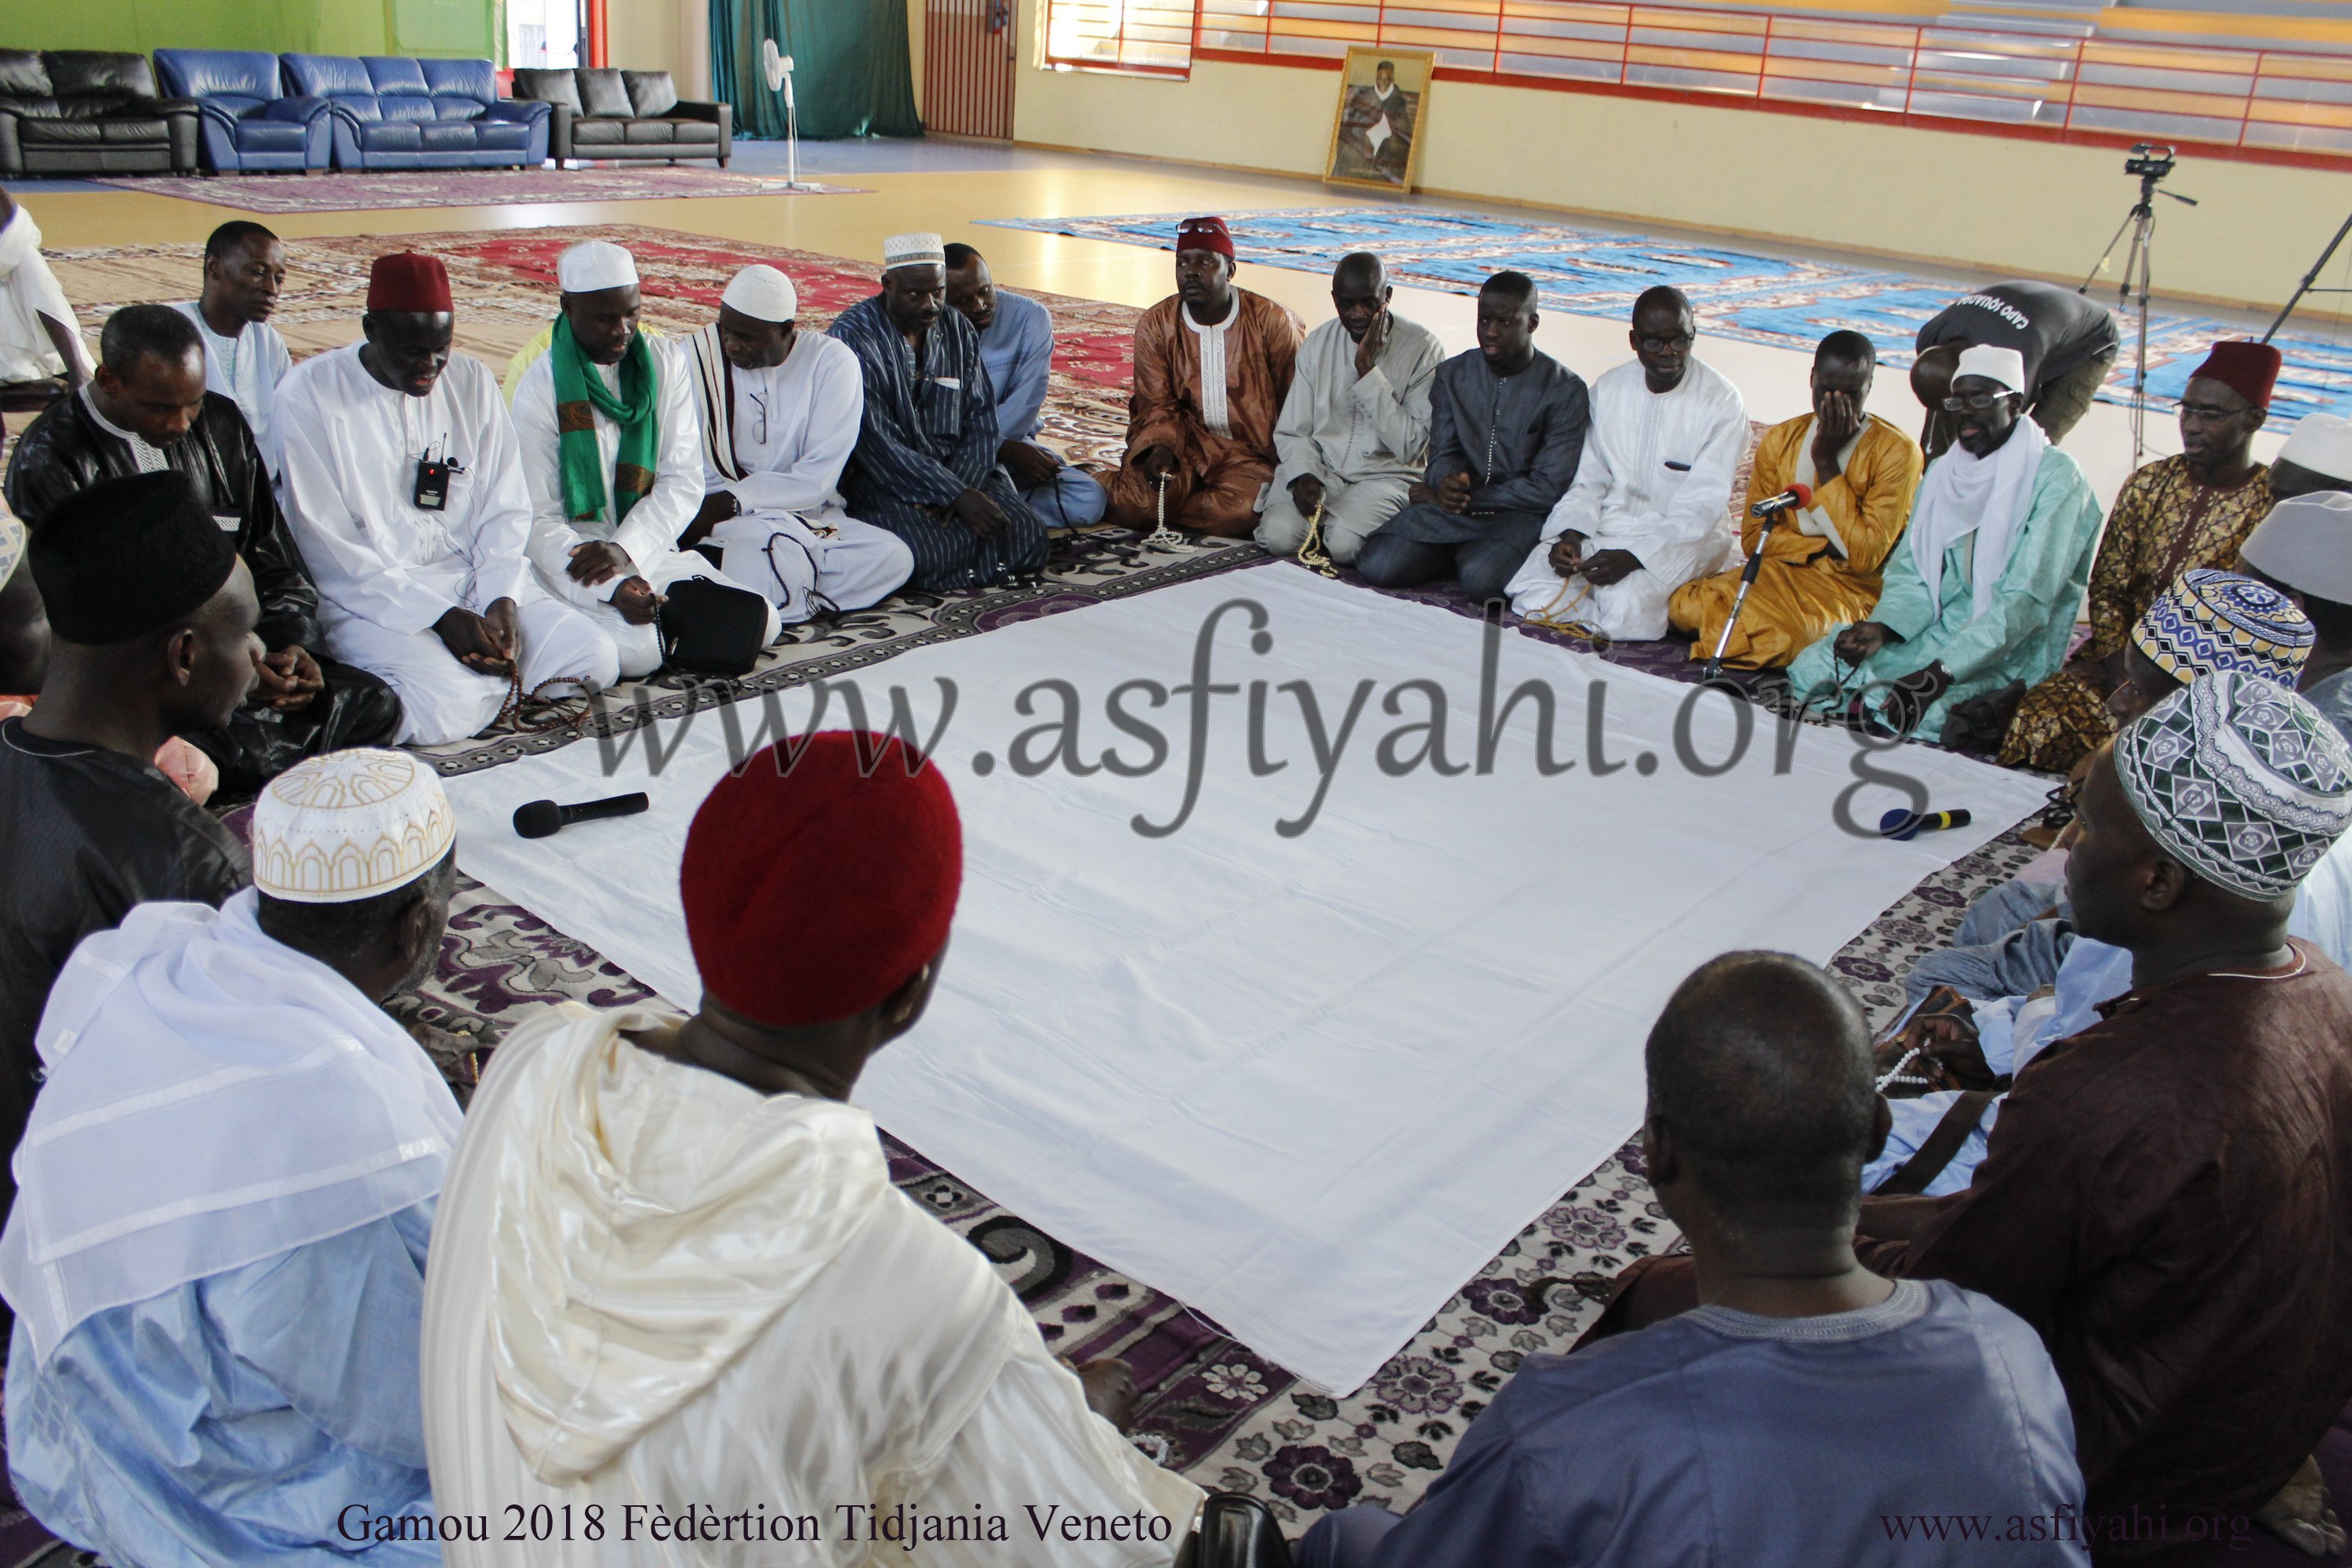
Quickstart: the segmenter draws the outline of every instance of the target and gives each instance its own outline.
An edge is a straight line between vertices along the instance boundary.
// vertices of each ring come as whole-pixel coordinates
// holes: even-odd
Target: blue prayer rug
[[[1917,328],[1964,290],[1912,274],[1778,258],[1723,247],[1580,228],[1570,225],[1419,208],[1331,207],[1244,212],[1226,215],[1240,260],[1322,274],[1352,249],[1377,251],[1397,282],[1470,295],[1494,271],[1511,268],[1535,279],[1543,308],[1622,320],[1642,290],[1660,283],[1679,288],[1690,298],[1706,331],[1722,336],[1809,353],[1828,331],[1848,328],[1871,336],[1885,363],[1907,368]],[[2290,332],[2275,340],[2285,359],[2272,413],[2284,425],[2312,412],[2352,412],[2352,344]],[[2150,321],[2148,385],[2152,405],[2169,413],[2212,342],[2248,333],[2213,318],[2154,311]],[[1166,214],[981,220],[998,226],[1162,248],[1172,246],[1174,216]],[[2100,398],[2121,405],[2130,399],[2135,321],[2124,321],[2125,350]],[[2093,293],[2113,306],[2115,287],[2103,279]]]

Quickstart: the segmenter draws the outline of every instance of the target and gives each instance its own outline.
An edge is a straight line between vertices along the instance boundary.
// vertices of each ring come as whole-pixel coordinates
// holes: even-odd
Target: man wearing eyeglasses
[[[1882,592],[1870,617],[1813,642],[1790,667],[1790,693],[1802,704],[1840,711],[1876,730],[1951,743],[1981,736],[1984,725],[1963,736],[1947,725],[1956,708],[2020,683],[2038,682],[2057,668],[2070,640],[2101,523],[2099,502],[2077,464],[2022,415],[2028,377],[2017,350],[1979,345],[1962,354],[1944,409],[1955,425],[1956,447],[1928,465],[1911,511],[1906,542],[1886,563]]]
[[[1922,325],[1915,342],[1919,353],[1912,373],[1913,388],[1929,414],[1920,440],[1928,459],[1941,455],[1954,441],[1954,423],[1942,408],[1959,353],[1974,344],[2015,349],[2023,363],[2025,408],[2051,442],[2060,442],[2083,417],[2117,358],[2121,340],[2110,310],[2077,290],[2034,280],[2007,280],[1959,299]]]
[[[1554,506],[1507,591],[1515,614],[1585,629],[1616,640],[1654,640],[1666,635],[1670,596],[1683,584],[1717,568],[1732,542],[1726,509],[1737,467],[1748,446],[1749,428],[1742,399],[1727,380],[1694,356],[1695,318],[1685,295],[1663,285],[1647,289],[1636,301],[1628,340],[1637,357],[1603,373],[1591,385],[1591,423],[1574,484]]]
[[[2069,770],[2116,731],[2108,700],[2126,676],[2125,661],[2133,626],[2183,574],[2195,569],[2231,567],[2244,540],[2275,500],[2263,465],[2253,459],[2252,443],[2263,422],[2283,358],[2270,344],[2240,341],[2218,342],[2187,382],[2178,415],[2183,451],[2139,468],[2119,492],[2095,560],[2088,590],[2089,637],[2057,671],[2022,696],[2002,744],[2000,762],[2059,772]]]

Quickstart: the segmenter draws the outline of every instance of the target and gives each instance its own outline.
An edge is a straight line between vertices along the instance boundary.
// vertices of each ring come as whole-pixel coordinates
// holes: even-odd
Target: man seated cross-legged
[[[1749,428],[1743,403],[1731,383],[1692,353],[1697,328],[1687,299],[1669,286],[1645,290],[1636,300],[1627,337],[1637,356],[1603,373],[1591,387],[1591,417],[1574,484],[1551,510],[1533,548],[1506,589],[1515,613],[1524,617],[1583,626],[1612,639],[1654,640],[1666,635],[1669,600],[1677,588],[1717,568],[1731,543],[1726,511],[1737,467],[1748,444]]]
[[[151,901],[83,942],[57,981],[38,1037],[47,1075],[16,1164],[24,1185],[0,1243],[0,1288],[18,1314],[6,1366],[7,1465],[19,1497],[48,1529],[111,1563],[150,1568],[438,1564],[425,1460],[417,1352],[434,1202],[459,1123],[459,1108],[427,1054],[379,1005],[431,972],[455,885],[455,816],[431,768],[406,752],[356,749],[303,761],[266,787],[252,816],[255,885],[222,905]],[[375,1539],[377,1520],[407,1521],[391,1539]]]
[[[1002,441],[978,332],[962,312],[946,309],[945,244],[938,234],[915,233],[887,238],[881,291],[839,313],[829,334],[856,355],[865,384],[861,426],[845,476],[845,497],[853,514],[895,533],[914,555],[910,588],[923,592],[984,587],[1042,572],[1051,551],[1046,524],[1024,500],[1000,459]]]
[[[1476,605],[1508,596],[1506,586],[1534,547],[1548,517],[1576,478],[1588,431],[1590,399],[1582,379],[1535,346],[1534,333],[1539,321],[1535,283],[1524,274],[1506,270],[1487,279],[1477,297],[1477,347],[1443,362],[1433,377],[1428,466],[1405,505],[1364,541],[1356,563],[1365,582],[1380,587],[1412,588],[1451,574]]]
[[[1331,275],[1334,318],[1307,333],[1274,437],[1279,461],[1255,535],[1259,544],[1276,554],[1298,554],[1319,512],[1322,551],[1337,564],[1353,564],[1364,541],[1405,505],[1427,465],[1431,426],[1431,397],[1437,370],[1446,356],[1435,334],[1391,309],[1392,289],[1380,258],[1366,251],[1343,256]]]
[[[2100,528],[2100,505],[2080,467],[2021,414],[2025,372],[2014,350],[1977,346],[1962,354],[1947,406],[1956,426],[1956,445],[1926,467],[1902,544],[1888,557],[1879,598],[1866,617],[1812,642],[1789,666],[1791,699],[1846,717],[1857,701],[1869,722],[1931,741],[1992,750],[2007,721],[2003,704],[2055,669],[2069,642]]]
[[[1108,496],[1094,475],[1069,464],[1038,441],[1043,406],[1050,390],[1055,324],[1045,305],[997,287],[982,255],[967,244],[945,245],[947,303],[968,320],[979,335],[981,353],[995,396],[1000,462],[1011,476],[1023,500],[1050,528],[1086,527],[1102,520]]]
[[[286,465],[282,494],[301,552],[318,584],[329,652],[390,684],[404,708],[400,742],[431,744],[465,739],[494,722],[518,683],[526,695],[554,679],[597,690],[618,679],[619,655],[612,636],[583,612],[556,599],[535,581],[530,553],[533,509],[513,426],[488,366],[453,350],[455,308],[446,270],[436,257],[404,252],[374,260],[359,342],[305,360],[280,385],[278,410]]]
[[[1838,330],[1822,339],[1811,374],[1811,410],[1765,431],[1758,445],[1740,521],[1740,566],[1696,579],[1675,590],[1667,605],[1672,628],[1694,637],[1693,658],[1712,658],[1738,594],[1746,555],[1756,548],[1764,523],[1752,513],[1755,505],[1802,483],[1812,492],[1809,506],[1783,516],[1774,527],[1748,599],[1724,652],[1731,668],[1779,668],[1823,635],[1866,615],[1880,595],[1882,568],[1902,536],[1923,467],[1919,448],[1906,433],[1864,409],[1874,378],[1875,347],[1860,332]]]
[[[913,572],[913,553],[898,535],[849,515],[838,488],[858,436],[864,404],[862,373],[856,354],[833,337],[796,328],[797,293],[789,278],[772,267],[753,264],[739,272],[723,292],[717,320],[686,342],[701,417],[704,496],[683,542],[717,560],[732,582],[759,586],[785,625],[797,625],[817,613],[866,608],[896,591]]]
[[[1169,1568],[1203,1494],[1122,1439],[982,1254],[893,1185],[873,1119],[847,1102],[868,1059],[918,1023],[940,974],[962,871],[961,821],[940,771],[892,738],[831,731],[807,737],[790,768],[772,746],[713,787],[688,829],[680,876],[687,936],[704,987],[698,1013],[553,1006],[508,1036],[474,1100],[435,1222],[424,1342],[426,1440],[437,1507],[461,1515],[518,1507],[602,1510],[604,1538],[559,1547],[449,1542],[450,1568],[516,1563],[631,1568],[650,1561],[646,1539],[623,1540],[625,1508],[755,1517],[761,1537],[676,1550],[662,1560],[709,1564],[1020,1563],[1025,1568]],[[1020,1505],[1118,1521],[1115,1540],[1032,1539]],[[961,1539],[877,1539],[873,1520],[905,1503]],[[1020,1536],[971,1542],[977,1504],[1010,1518]],[[1091,1363],[1095,1398],[1120,1399],[1116,1363]],[[805,1514],[822,1528],[814,1541],[793,1526]]]
[[[677,583],[703,577],[758,596],[766,613],[758,634],[762,647],[781,635],[781,622],[762,578],[732,579],[700,553],[682,547],[704,499],[702,444],[688,369],[670,344],[656,345],[639,328],[641,296],[634,258],[619,245],[590,240],[567,248],[559,258],[560,307],[547,352],[521,374],[510,409],[533,513],[530,554],[544,589],[594,621],[618,649],[620,675],[641,679],[664,664],[663,596]]]
[[[1245,537],[1256,528],[1262,500],[1278,462],[1274,432],[1291,385],[1304,326],[1286,306],[1236,285],[1234,245],[1222,218],[1184,218],[1174,239],[1177,293],[1144,311],[1134,332],[1133,383],[1125,461],[1108,484],[1109,521],[1148,530],[1160,521],[1223,537]]]
[[[1675,991],[1647,1038],[1644,1159],[1659,1201],[1689,1241],[1698,1309],[1636,1332],[1593,1340],[1570,1355],[1530,1357],[1475,1423],[1418,1509],[1405,1519],[1364,1507],[1325,1517],[1302,1542],[1301,1568],[1488,1568],[1537,1564],[1601,1568],[1717,1563],[1761,1568],[1980,1563],[2082,1564],[2084,1552],[2055,1521],[2082,1498],[2066,1401],[2048,1356],[2029,1325],[1988,1298],[1948,1283],[1894,1282],[1861,1266],[1853,1250],[1857,1171],[1885,1132],[1862,1014],[1836,980],[1786,954],[1738,952],[1705,963]],[[1897,1531],[1922,1513],[1959,1511],[2041,1521],[2047,1533],[2033,1541],[1904,1540]]]

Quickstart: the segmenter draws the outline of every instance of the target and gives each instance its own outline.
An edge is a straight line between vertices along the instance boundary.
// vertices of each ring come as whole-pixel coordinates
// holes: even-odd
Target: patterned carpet
[[[1467,1424],[1528,1355],[1565,1350],[1589,1321],[1602,1284],[1632,1259],[1675,1245],[1630,1146],[1576,1185],[1490,1262],[1368,1385],[1345,1400],[1329,1398],[1261,1359],[1175,1300],[1061,1245],[908,1148],[890,1144],[894,1179],[995,1261],[1056,1347],[1076,1359],[1118,1353],[1131,1362],[1142,1396],[1142,1430],[1164,1447],[1165,1461],[1207,1486],[1258,1493],[1295,1530],[1319,1511],[1360,1501],[1411,1504],[1442,1468]],[[872,289],[871,271],[835,258],[638,228],[533,230],[505,237],[422,235],[410,243],[445,257],[460,298],[459,346],[499,363],[545,321],[556,252],[581,237],[630,244],[646,276],[646,320],[666,331],[699,327],[734,268],[757,259],[783,265],[800,285],[804,325],[817,324]],[[1103,529],[1062,541],[1042,582],[1030,588],[895,598],[881,607],[804,626],[738,687],[770,690],[886,659],[907,649],[1224,571],[1290,571],[1245,543],[1208,542],[1150,552],[1131,532]],[[635,979],[488,889],[468,881],[456,901],[436,977],[394,1010],[484,1047],[535,1007],[567,998],[607,1007],[650,995]],[[1832,964],[1878,1022],[1900,1005],[1899,977],[1918,953],[1948,939],[1972,895],[2011,873],[2034,853],[2011,834],[1923,883],[1841,952]],[[1052,439],[1082,461],[1117,460],[1133,310],[1050,295],[1059,352],[1047,425]],[[293,248],[297,278],[280,321],[299,355],[349,340],[375,240],[302,240]],[[66,252],[58,266],[69,296],[94,302],[93,317],[125,302],[184,298],[196,269],[194,246]],[[617,692],[605,721],[613,734],[735,693],[662,678]],[[444,773],[467,773],[577,737],[493,735],[436,751]],[[1696,679],[1685,643],[1666,642],[1612,648],[1610,661],[1675,679]],[[23,1563],[46,1537],[31,1520],[0,1513],[0,1564]],[[1471,615],[1460,595],[1439,586],[1404,595]]]
[[[97,180],[97,184],[263,214],[574,203],[578,202],[709,197],[872,194],[866,189],[805,182],[793,188],[782,176],[764,176],[697,166],[607,165],[575,169],[392,171],[299,174],[228,174],[206,176],[122,176]]]
[[[1241,259],[1287,268],[1324,273],[1348,250],[1374,249],[1389,261],[1395,281],[1465,294],[1496,270],[1516,268],[1537,279],[1545,308],[1622,320],[1642,289],[1662,282],[1685,289],[1708,333],[1808,352],[1831,330],[1852,329],[1870,335],[1889,364],[1908,366],[1917,327],[1950,302],[1959,289],[1899,272],[1777,258],[1721,247],[1602,233],[1565,225],[1416,208],[1328,207],[1227,214]],[[2272,416],[2284,423],[2314,411],[2344,412],[2352,396],[2352,343],[2290,333],[2276,340],[2287,361]],[[2169,409],[2211,342],[2244,331],[2209,318],[2157,311],[2149,323],[2150,395]],[[1172,244],[1173,216],[1146,215],[984,220],[992,225],[1156,247]],[[2127,354],[2100,395],[2109,402],[2128,402],[2131,371]],[[2114,287],[2104,281],[2095,292],[2112,304]],[[2315,308],[2301,320],[2314,327],[2323,320]]]

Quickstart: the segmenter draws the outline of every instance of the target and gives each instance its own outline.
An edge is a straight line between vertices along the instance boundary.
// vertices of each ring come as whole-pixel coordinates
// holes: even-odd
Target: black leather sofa
[[[552,108],[549,152],[560,165],[573,159],[656,160],[714,159],[723,169],[731,156],[731,104],[679,100],[670,73],[598,68],[568,69],[521,68],[513,71],[512,96],[519,100],[547,101]]]
[[[162,98],[148,56],[124,51],[0,49],[0,177],[196,172],[200,110],[194,100]]]

